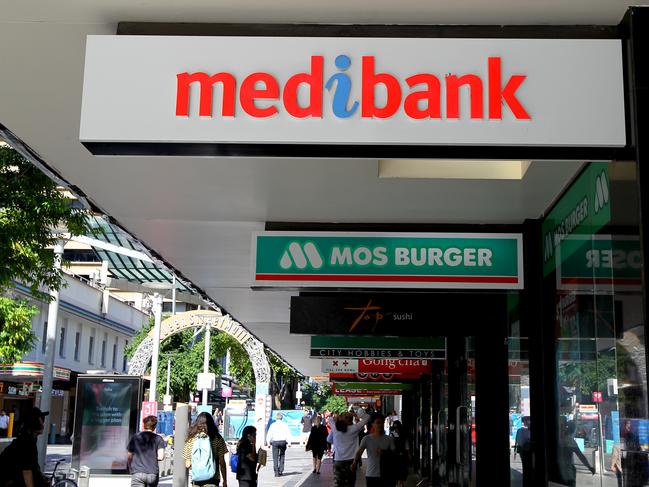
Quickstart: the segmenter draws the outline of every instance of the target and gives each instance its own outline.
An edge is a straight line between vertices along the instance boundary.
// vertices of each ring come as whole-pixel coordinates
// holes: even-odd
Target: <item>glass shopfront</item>
[[[569,486],[645,486],[649,477],[649,418],[647,414],[646,354],[642,294],[639,204],[635,162],[610,162],[588,164],[548,214],[543,224],[544,252],[544,290],[546,307],[552,302],[555,312],[546,314],[546,330],[552,330],[554,353],[553,371],[555,378],[551,440],[548,446],[548,466],[550,481]]]

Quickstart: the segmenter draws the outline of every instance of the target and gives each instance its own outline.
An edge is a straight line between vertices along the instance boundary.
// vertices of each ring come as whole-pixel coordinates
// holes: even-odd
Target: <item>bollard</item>
[[[173,453],[173,487],[186,487],[188,482],[187,470],[183,458],[183,451],[186,441],[189,425],[189,415],[190,411],[187,404],[176,403],[175,420],[174,442]]]
[[[7,434],[9,438],[12,438],[13,436],[14,420],[15,415],[13,412],[9,414],[9,421],[8,430]]]
[[[597,450],[593,450],[592,455],[592,464],[591,464],[595,469],[596,473],[600,473],[600,464],[599,451]]]
[[[48,437],[48,443],[51,444],[56,444],[56,424],[52,423],[50,425],[50,429]]]

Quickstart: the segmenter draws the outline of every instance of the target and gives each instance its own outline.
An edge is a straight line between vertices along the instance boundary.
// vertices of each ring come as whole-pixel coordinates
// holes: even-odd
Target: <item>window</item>
[[[89,339],[88,361],[89,365],[94,363],[94,336],[90,336]]]
[[[107,338],[107,334],[104,334],[104,337],[102,341],[101,350],[101,359],[100,363],[101,367],[105,367],[106,363],[106,352]]]
[[[74,356],[74,360],[79,362],[80,358],[80,349],[81,335],[80,331],[77,331],[75,335]]]
[[[163,302],[162,305],[162,312],[165,313],[171,313],[172,311],[172,302]]]
[[[112,369],[115,370],[116,366],[117,353],[118,343],[118,339],[116,336],[115,339],[113,346],[112,357]]]
[[[90,249],[66,249],[63,256],[65,260],[72,262],[101,262],[101,260],[96,254],[94,250]]]
[[[126,350],[127,345],[128,347],[128,342],[126,339],[124,346],[123,358],[122,369],[123,372],[126,372],[127,368],[127,363]]]
[[[59,334],[59,357],[64,358],[65,358],[65,346],[66,332],[66,328],[61,326]]]
[[[41,344],[42,345],[41,350],[44,355],[46,351],[47,339],[47,329],[48,323],[46,320],[43,325],[42,337]]]

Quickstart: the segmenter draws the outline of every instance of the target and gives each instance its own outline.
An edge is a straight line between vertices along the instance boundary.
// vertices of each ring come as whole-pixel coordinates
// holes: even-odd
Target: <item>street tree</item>
[[[81,235],[89,232],[85,211],[74,207],[70,198],[49,178],[9,146],[0,145],[0,260],[0,301],[0,362],[14,362],[30,351],[35,339],[31,331],[31,320],[38,310],[26,301],[12,297],[10,291],[17,281],[27,287],[35,298],[46,301],[50,299],[47,293],[40,291],[41,287],[59,290],[64,284],[63,272],[54,267],[54,254],[52,248],[56,241],[53,228],[65,228],[70,235]]]

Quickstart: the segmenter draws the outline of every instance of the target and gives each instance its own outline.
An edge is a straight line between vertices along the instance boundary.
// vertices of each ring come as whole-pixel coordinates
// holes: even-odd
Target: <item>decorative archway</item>
[[[265,438],[265,427],[269,420],[272,406],[269,394],[269,385],[271,376],[269,363],[264,350],[264,345],[228,315],[223,315],[218,311],[200,310],[179,313],[161,322],[160,341],[190,328],[201,328],[208,325],[217,330],[227,333],[238,341],[247,352],[251,362],[256,382],[256,396],[255,401],[256,419],[255,424],[262,445]],[[129,364],[128,374],[142,376],[151,360],[153,349],[153,328],[147,336],[139,345]]]

